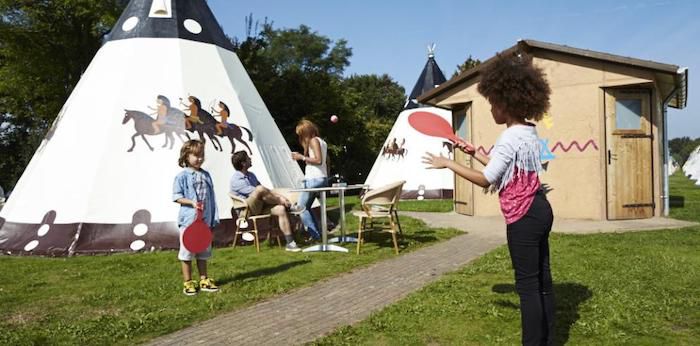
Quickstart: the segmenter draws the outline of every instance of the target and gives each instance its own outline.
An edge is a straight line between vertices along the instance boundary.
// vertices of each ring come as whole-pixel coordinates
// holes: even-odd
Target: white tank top
[[[307,163],[305,169],[305,178],[320,178],[327,177],[327,166],[326,162],[327,156],[327,144],[324,140],[319,137],[314,137],[319,141],[320,145],[321,159],[321,163],[317,165]],[[316,158],[313,150],[309,149],[309,158]]]

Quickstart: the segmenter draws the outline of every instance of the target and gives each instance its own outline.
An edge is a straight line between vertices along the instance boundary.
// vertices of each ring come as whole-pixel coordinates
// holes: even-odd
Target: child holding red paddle
[[[194,295],[200,290],[210,292],[218,291],[218,288],[212,279],[207,276],[207,261],[211,256],[211,244],[205,251],[198,253],[192,253],[183,245],[183,234],[189,225],[193,224],[197,217],[201,216],[211,230],[219,223],[218,211],[216,206],[212,180],[210,174],[200,167],[204,161],[204,144],[197,140],[190,140],[182,145],[178,165],[184,168],[175,178],[173,188],[173,200],[181,205],[178,218],[178,225],[180,232],[180,246],[178,258],[182,263],[182,271],[184,282],[183,294]],[[193,257],[195,257],[200,278],[199,282],[191,279]]]
[[[500,204],[507,226],[507,241],[515,276],[516,290],[519,295],[522,327],[522,344],[527,345],[549,345],[553,343],[555,310],[550,267],[548,237],[552,226],[553,216],[551,207],[540,187],[539,173],[542,169],[540,158],[540,142],[534,125],[527,120],[540,120],[549,107],[550,88],[542,71],[533,65],[531,56],[516,53],[512,55],[499,55],[483,66],[478,91],[489,100],[494,121],[507,126],[498,139],[489,157],[476,153],[472,144],[457,140],[456,146],[485,165],[483,172],[470,168],[441,156],[435,156],[427,152],[423,162],[429,164],[429,168],[449,168],[459,175],[482,187],[491,187],[491,191],[498,191]]]

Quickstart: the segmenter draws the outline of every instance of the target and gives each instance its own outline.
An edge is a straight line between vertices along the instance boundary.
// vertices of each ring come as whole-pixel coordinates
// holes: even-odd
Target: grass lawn
[[[700,338],[700,226],[682,229],[618,234],[573,235],[553,234],[550,241],[557,308],[556,344],[589,345],[697,345]],[[314,342],[319,345],[447,345],[520,344],[519,300],[513,285],[514,280],[507,248],[503,246],[462,269],[445,277],[352,327],[341,328],[328,337]],[[682,175],[673,175],[671,193],[675,202],[671,216],[700,222],[700,190]]]
[[[670,216],[677,219],[696,221],[700,222],[700,187],[695,185],[695,182],[690,180],[683,173],[681,169],[669,178],[670,184],[669,188],[670,200],[669,202],[671,207]]]
[[[49,344],[132,344],[174,331],[225,312],[235,310],[272,296],[281,294],[380,260],[394,257],[390,234],[378,233],[364,245],[362,255],[335,253],[290,253],[276,247],[268,247],[265,242],[259,254],[250,246],[214,250],[214,256],[210,263],[210,275],[219,281],[221,291],[213,294],[201,293],[194,298],[182,295],[180,267],[175,251],[66,258],[16,257],[0,256],[0,266],[3,270],[3,279],[0,285],[0,345]],[[452,229],[431,229],[420,221],[402,217],[403,239],[401,246],[404,253],[454,236],[462,232]],[[357,219],[348,214],[348,229],[353,230],[357,227]],[[354,251],[353,243],[348,248]]]
[[[400,200],[399,205],[399,211],[411,211],[434,212],[451,212],[453,209],[453,199],[438,199],[436,200],[425,200],[421,201],[415,200]],[[346,196],[345,199],[346,207],[348,207],[359,210],[360,208],[360,200],[358,196]],[[337,197],[332,197],[327,199],[327,205],[330,207],[337,206],[339,202]]]

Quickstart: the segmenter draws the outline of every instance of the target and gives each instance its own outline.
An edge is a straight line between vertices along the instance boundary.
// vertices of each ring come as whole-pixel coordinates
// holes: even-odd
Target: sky
[[[266,18],[277,28],[297,28],[303,24],[334,41],[346,39],[353,52],[346,74],[388,74],[410,93],[427,59],[427,46],[434,43],[436,47],[435,59],[449,80],[456,68],[470,55],[483,61],[500,51],[512,46],[520,39],[531,39],[669,64],[689,68],[688,105],[684,110],[669,109],[669,137],[700,137],[700,84],[694,85],[695,73],[700,74],[700,1],[691,0],[583,1],[526,1],[436,0],[432,1],[394,0],[375,1],[359,0],[340,1],[326,0],[266,0],[262,1],[208,0],[209,5],[227,34],[232,37],[245,38],[245,17],[250,14],[261,22]]]

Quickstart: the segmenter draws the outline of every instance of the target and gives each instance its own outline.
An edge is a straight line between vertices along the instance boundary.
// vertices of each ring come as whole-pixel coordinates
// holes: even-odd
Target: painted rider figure
[[[216,109],[212,109],[213,113],[217,113],[220,115],[221,119],[215,126],[217,135],[222,135],[224,129],[228,128],[229,126],[227,120],[230,114],[230,112],[228,106],[224,103],[220,101],[218,105],[221,110],[219,111],[214,110]]]
[[[155,110],[156,112],[150,114],[157,114],[156,120],[152,123],[154,134],[160,133],[160,126],[165,124],[167,119],[168,114],[170,107],[170,102],[168,98],[162,95],[157,95],[157,107],[155,108],[149,106],[150,110]]]
[[[190,129],[192,127],[192,123],[197,123],[201,124],[205,123],[199,118],[199,110],[201,106],[198,101],[198,99],[193,96],[188,96],[189,106],[181,102],[181,104],[188,108],[190,113],[185,119],[185,123],[186,129]]]

